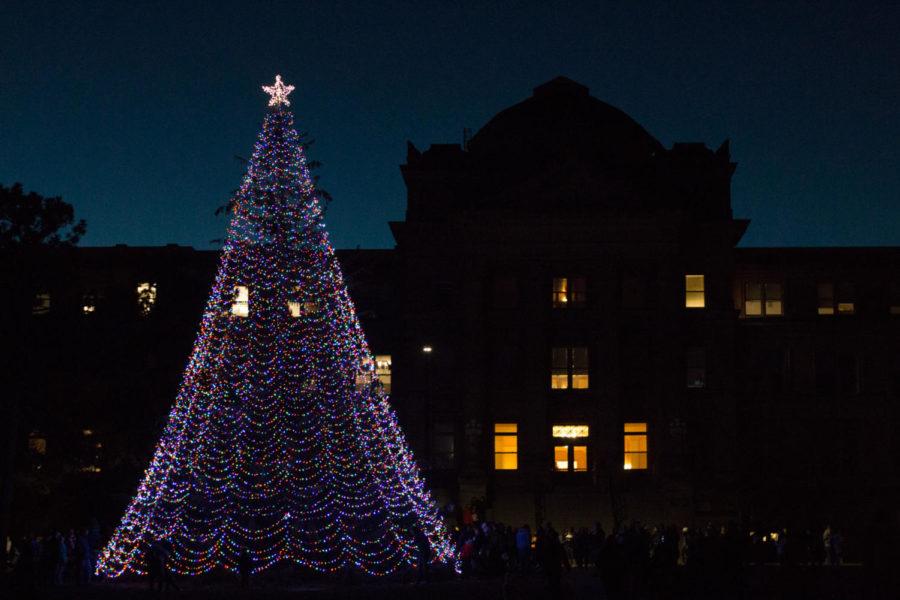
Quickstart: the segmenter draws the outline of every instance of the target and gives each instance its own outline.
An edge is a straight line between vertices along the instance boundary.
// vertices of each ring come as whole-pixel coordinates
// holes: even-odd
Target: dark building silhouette
[[[351,292],[403,425],[440,502],[482,499],[490,517],[513,523],[549,520],[560,526],[629,520],[696,522],[734,518],[817,523],[835,519],[862,523],[877,502],[898,500],[898,404],[900,393],[900,248],[736,248],[750,221],[732,215],[729,183],[735,170],[726,140],[716,151],[692,142],[665,148],[625,113],[590,96],[586,87],[563,77],[537,87],[532,97],[497,114],[463,146],[439,143],[422,152],[410,144],[402,173],[408,192],[406,220],[391,223],[396,249],[339,251]],[[46,380],[39,388],[57,409],[33,424],[32,460],[72,450],[60,440],[90,438],[79,464],[82,477],[107,477],[120,494],[105,502],[116,507],[131,493],[174,396],[214,272],[216,253],[172,246],[160,248],[83,248],[57,255],[34,309],[46,336],[30,342],[46,357]]]

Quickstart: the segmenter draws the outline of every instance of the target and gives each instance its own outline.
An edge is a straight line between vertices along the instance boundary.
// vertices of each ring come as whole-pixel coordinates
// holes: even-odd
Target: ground
[[[177,578],[181,591],[158,594],[149,592],[145,582],[136,580],[96,583],[86,587],[66,586],[41,590],[33,595],[17,592],[12,597],[25,599],[30,598],[108,600],[158,597],[205,600],[221,600],[234,598],[335,600],[339,599],[394,600],[419,599],[436,600],[464,598],[468,599],[505,600],[556,598],[604,600],[616,600],[605,593],[599,578],[591,571],[576,569],[564,575],[560,590],[554,593],[548,588],[546,580],[539,575],[460,580],[456,578],[439,577],[427,584],[412,584],[412,578],[362,579],[347,582],[330,580],[302,581],[289,574],[269,575],[256,579],[250,589],[241,589],[235,580],[224,578]],[[714,590],[702,583],[700,589],[687,590],[683,579],[651,596],[640,594],[635,598],[690,598],[823,600],[896,598],[886,593],[865,594],[864,570],[858,566],[837,568],[805,567],[788,570],[775,566],[745,568],[741,590],[728,589]]]

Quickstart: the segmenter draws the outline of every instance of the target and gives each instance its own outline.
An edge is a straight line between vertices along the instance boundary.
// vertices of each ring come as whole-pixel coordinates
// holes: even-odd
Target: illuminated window
[[[704,388],[706,380],[706,372],[705,349],[695,347],[687,349],[686,356],[686,384],[688,388]]]
[[[247,286],[239,285],[235,287],[234,294],[234,300],[231,309],[233,315],[240,317],[249,317],[249,289]]]
[[[313,315],[318,312],[318,303],[314,301],[289,300],[287,304],[291,318],[296,318]],[[301,287],[294,287],[295,298],[300,296]]]
[[[589,385],[588,351],[587,347],[556,347],[552,349],[551,364],[551,389],[588,389]]]
[[[586,279],[583,277],[574,277],[570,278],[553,278],[553,286],[552,303],[554,308],[577,307],[585,306],[586,300]]]
[[[838,284],[836,297],[837,303],[837,310],[838,314],[853,314],[855,311],[855,296],[852,284],[846,283],[847,282]]]
[[[588,437],[589,433],[589,427],[586,425],[556,425],[552,427],[552,436],[555,438],[577,438]]]
[[[782,285],[778,283],[746,282],[745,287],[744,310],[745,316],[783,316],[783,310]]]
[[[889,314],[894,315],[900,315],[900,283],[894,283],[890,286],[889,309]]]
[[[355,378],[356,390],[361,391],[367,389],[371,386],[375,378],[375,366],[373,360],[367,356],[360,365]]]
[[[152,310],[157,298],[157,288],[156,283],[144,282],[138,284],[136,289],[137,297],[138,309],[141,315],[145,316],[149,315]]]
[[[378,379],[382,385],[384,391],[387,393],[391,393],[392,369],[392,362],[391,355],[375,355],[375,363],[376,367],[375,371]]]
[[[96,310],[97,299],[94,294],[84,294],[82,304],[82,314],[87,315],[94,314]]]
[[[829,282],[826,282],[817,284],[818,300],[818,315],[827,315],[842,314],[847,315],[855,313],[854,291],[852,285],[848,283],[842,283],[837,286],[837,294],[835,294],[835,287],[833,283]]]
[[[820,283],[817,285],[818,307],[818,315],[834,315],[834,288],[832,283]]]
[[[515,470],[518,468],[517,453],[517,423],[496,423],[494,427],[494,454],[495,470]]]
[[[626,470],[646,470],[648,467],[648,452],[647,423],[637,423],[633,422],[624,424],[624,457],[623,468]]]
[[[46,292],[42,292],[35,295],[32,306],[32,315],[44,315],[50,313],[50,294]]]
[[[45,455],[47,450],[47,442],[46,437],[37,431],[34,431],[29,434],[28,441],[28,447],[31,452],[38,455]]]
[[[685,276],[685,308],[705,308],[705,276],[701,274],[689,274]]]
[[[552,435],[554,439],[554,470],[562,472],[586,472],[588,467],[587,458],[587,447],[583,440],[589,436],[589,427],[585,425],[553,425],[552,430]]]
[[[454,427],[452,422],[438,422],[434,424],[432,432],[432,466],[436,469],[452,469],[454,466],[455,452],[455,440]]]

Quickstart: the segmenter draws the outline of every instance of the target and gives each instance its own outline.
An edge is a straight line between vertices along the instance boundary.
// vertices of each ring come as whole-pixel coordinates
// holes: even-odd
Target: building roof
[[[468,145],[472,158],[483,164],[498,163],[528,165],[549,160],[579,158],[593,164],[613,165],[643,163],[663,149],[662,145],[639,124],[621,110],[591,96],[587,87],[564,77],[558,77],[535,88],[531,97],[499,113],[477,132]]]

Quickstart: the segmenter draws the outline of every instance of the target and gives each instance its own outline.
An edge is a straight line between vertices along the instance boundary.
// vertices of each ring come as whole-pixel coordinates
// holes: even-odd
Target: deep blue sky
[[[319,141],[310,153],[325,163],[321,182],[335,197],[327,219],[337,247],[390,247],[393,243],[386,221],[403,218],[406,193],[398,170],[408,138],[423,149],[431,143],[460,142],[463,127],[479,128],[496,112],[530,95],[532,87],[562,73],[590,87],[593,95],[623,109],[668,147],[675,141],[702,141],[714,148],[729,137],[738,169],[732,183],[735,215],[753,219],[744,245],[900,245],[900,11],[895,3],[853,3],[733,2],[609,3],[307,2],[261,3],[0,2],[0,183],[18,182],[45,195],[63,195],[89,223],[84,245],[181,243],[204,248],[224,231],[225,221],[212,212],[238,184],[243,170],[234,155],[249,155],[267,106],[260,88],[278,72],[298,88],[290,98],[299,123]]]

